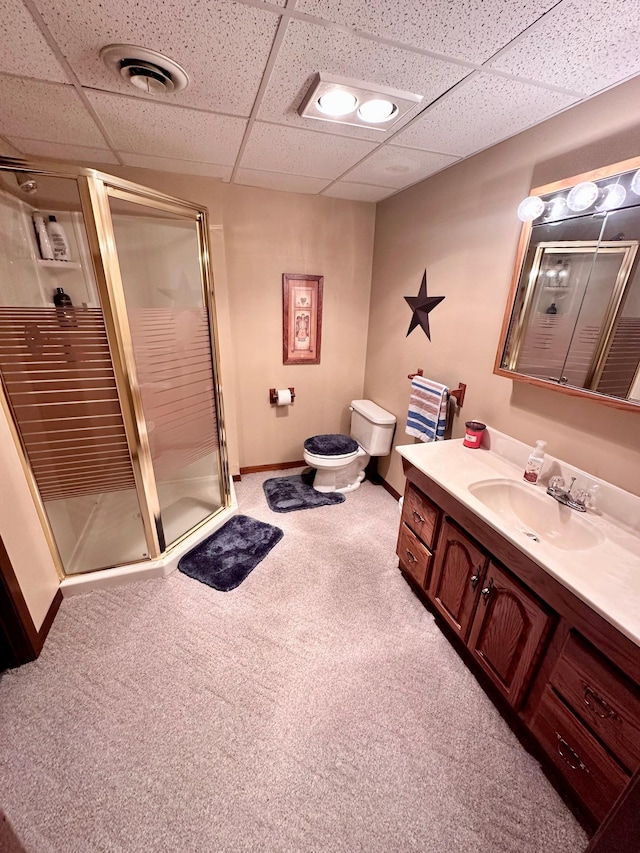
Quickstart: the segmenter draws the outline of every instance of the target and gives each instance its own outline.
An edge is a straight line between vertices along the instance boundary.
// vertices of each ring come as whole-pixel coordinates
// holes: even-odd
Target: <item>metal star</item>
[[[430,340],[429,314],[438,304],[444,300],[445,296],[431,297],[427,296],[427,287],[426,268],[422,280],[419,292],[417,297],[404,297],[407,302],[412,309],[413,315],[406,337],[419,325],[422,327],[429,340]]]

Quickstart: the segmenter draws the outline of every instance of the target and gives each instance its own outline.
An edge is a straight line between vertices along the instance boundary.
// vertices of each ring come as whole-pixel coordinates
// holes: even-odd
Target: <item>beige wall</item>
[[[22,467],[12,435],[4,408],[0,406],[0,470],[2,474],[2,486],[0,490],[0,534],[35,626],[39,630],[59,585],[59,580]]]
[[[468,385],[464,407],[454,423],[454,437],[463,435],[465,419],[478,418],[529,444],[542,437],[552,454],[640,495],[640,414],[619,411],[492,375],[493,366],[520,230],[515,210],[531,187],[640,154],[640,82],[638,78],[441,173],[379,204],[377,212],[365,393],[399,418],[396,445],[414,442],[404,431],[410,384],[407,375],[421,366],[427,376],[456,388],[460,380]],[[446,298],[431,314],[431,344],[420,328],[405,337],[412,313],[402,296],[415,296],[426,266],[429,294]],[[404,486],[400,457],[394,452],[379,469],[399,492]]]

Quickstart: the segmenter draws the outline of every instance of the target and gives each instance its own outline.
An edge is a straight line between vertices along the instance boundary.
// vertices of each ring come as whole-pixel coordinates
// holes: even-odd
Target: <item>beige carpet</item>
[[[587,840],[536,764],[518,742],[399,574],[394,550],[399,518],[396,502],[379,487],[366,483],[342,504],[286,514],[269,511],[260,484],[271,474],[246,476],[237,487],[241,512],[283,527],[286,536],[238,589],[224,594],[178,574],[64,601],[40,660],[0,678],[0,804],[28,853],[64,853],[162,851],[241,851],[425,853],[579,853]]]

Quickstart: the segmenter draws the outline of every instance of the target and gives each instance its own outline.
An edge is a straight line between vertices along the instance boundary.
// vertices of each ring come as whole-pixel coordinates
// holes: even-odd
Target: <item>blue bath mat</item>
[[[335,492],[323,493],[306,484],[300,475],[287,476],[289,477],[272,478],[265,481],[263,486],[267,502],[272,511],[283,513],[341,503],[345,500],[345,495]]]
[[[258,564],[283,537],[283,531],[279,528],[243,515],[236,515],[221,528],[182,557],[178,564],[178,570],[190,577],[221,591],[229,591],[240,585]]]

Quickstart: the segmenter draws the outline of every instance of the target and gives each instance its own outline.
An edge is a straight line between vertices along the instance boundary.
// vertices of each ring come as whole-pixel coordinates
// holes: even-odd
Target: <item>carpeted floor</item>
[[[277,516],[267,508],[261,485],[266,475],[249,475],[237,485],[241,512],[284,528],[284,538],[233,594],[220,593],[177,572],[169,576],[64,601],[40,660],[0,677],[0,803],[28,853],[63,853],[179,851],[183,853],[365,853],[580,853],[587,839],[530,756],[522,748],[399,574],[394,553],[399,517],[396,503],[382,488],[366,483],[339,505]]]

